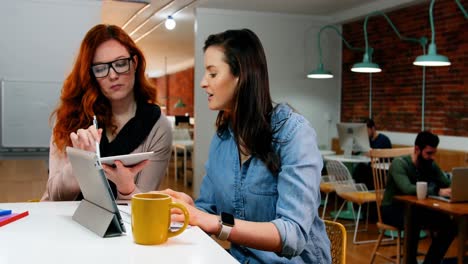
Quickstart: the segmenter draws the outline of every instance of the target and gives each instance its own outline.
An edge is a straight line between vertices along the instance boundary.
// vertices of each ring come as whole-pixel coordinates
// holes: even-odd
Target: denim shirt
[[[201,185],[200,196],[195,202],[197,207],[209,213],[216,214],[223,212],[233,214],[236,219],[257,222],[270,222],[274,224],[279,232],[282,244],[282,251],[277,253],[253,249],[231,243],[230,253],[241,263],[331,263],[330,244],[323,221],[319,218],[318,209],[321,201],[319,187],[323,162],[316,143],[316,133],[304,117],[296,113],[288,106],[280,103],[275,109],[271,118],[271,124],[274,131],[278,130],[274,135],[273,148],[279,155],[281,162],[281,167],[277,176],[273,175],[261,160],[253,155],[240,166],[238,147],[231,131],[227,131],[220,136],[215,134],[210,145],[209,158],[206,164],[206,174]]]

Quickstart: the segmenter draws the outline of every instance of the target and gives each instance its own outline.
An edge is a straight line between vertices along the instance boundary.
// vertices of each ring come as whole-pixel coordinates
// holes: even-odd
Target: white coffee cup
[[[418,181],[416,184],[416,191],[418,200],[426,199],[427,193],[427,182]]]

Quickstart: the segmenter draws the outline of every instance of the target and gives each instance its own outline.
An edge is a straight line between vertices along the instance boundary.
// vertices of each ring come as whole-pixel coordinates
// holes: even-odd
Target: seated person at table
[[[100,24],[94,27],[87,33],[83,41],[73,69],[65,81],[61,93],[60,104],[53,114],[55,124],[50,143],[49,166],[49,177],[45,192],[41,200],[78,200],[82,198],[81,191],[65,152],[66,146],[71,146],[95,153],[95,141],[100,142],[100,152],[102,157],[133,153],[155,151],[155,156],[136,165],[127,167],[117,160],[116,166],[102,165],[115,197],[119,199],[130,199],[134,193],[156,190],[162,181],[171,155],[172,138],[171,125],[154,101],[156,90],[147,79],[145,73],[146,62],[143,54],[126,32],[117,26]],[[100,128],[96,129],[92,122],[95,114]]]
[[[372,119],[367,119],[366,124],[368,132],[370,145],[371,149],[381,149],[392,148],[391,140],[385,135],[381,133],[377,132],[376,128],[375,123]],[[356,165],[353,174],[353,179],[358,183],[364,183],[369,190],[373,190],[374,188],[372,171],[370,163],[360,163]]]
[[[230,252],[240,263],[331,263],[330,244],[324,225],[318,214],[320,199],[319,185],[321,177],[322,159],[317,146],[315,131],[307,120],[286,104],[273,105],[269,89],[267,63],[262,45],[256,34],[247,29],[231,30],[207,37],[204,48],[205,71],[200,85],[207,94],[208,105],[209,109],[219,111],[216,123],[217,132],[212,139],[204,178],[201,186],[199,199],[195,202],[186,194],[169,190],[164,191],[186,205],[190,214],[190,224],[198,226],[207,233],[231,242]],[[184,217],[177,216],[174,220],[179,221]]]
[[[418,134],[415,141],[414,153],[411,155],[395,158],[391,165],[382,203],[382,212],[383,222],[402,229],[404,225],[403,205],[392,198],[396,195],[416,195],[416,181],[426,181],[428,184],[428,195],[433,195],[450,196],[451,191],[450,186],[450,181],[433,160],[437,151],[439,140],[438,136],[427,131],[423,131]],[[456,234],[456,223],[447,215],[433,210],[422,208],[415,208],[413,212],[413,221],[415,227],[412,234],[414,240],[409,242],[411,246],[410,250],[416,255],[420,229],[423,227],[437,231],[433,237],[431,245],[423,263],[440,263]]]
[[[369,137],[370,147],[373,149],[381,149],[392,148],[392,145],[390,139],[385,135],[381,133],[377,132],[376,128],[375,123],[372,119],[367,119],[366,122]]]

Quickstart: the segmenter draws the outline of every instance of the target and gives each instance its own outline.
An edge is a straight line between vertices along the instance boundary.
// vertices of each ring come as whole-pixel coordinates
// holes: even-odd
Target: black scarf
[[[101,157],[105,157],[128,154],[134,150],[145,140],[157,121],[158,121],[161,115],[161,110],[159,106],[140,101],[137,105],[137,109],[134,117],[129,120],[119,132],[112,142],[109,142],[107,137],[105,128],[103,128],[102,137],[100,143],[100,149]],[[110,186],[113,192],[114,198],[117,198],[117,190],[116,186],[112,181],[108,180]],[[80,193],[77,200],[83,199],[82,193]]]

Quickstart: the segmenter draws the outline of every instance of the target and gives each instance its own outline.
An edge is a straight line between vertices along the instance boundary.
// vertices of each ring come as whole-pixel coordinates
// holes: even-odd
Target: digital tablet
[[[104,157],[100,158],[100,162],[103,164],[114,165],[114,161],[117,160],[121,161],[125,166],[130,166],[135,165],[145,160],[147,160],[151,158],[155,153],[156,152],[143,152],[141,153],[136,153],[124,155],[120,155],[114,156]]]
[[[66,151],[72,167],[73,172],[77,180],[84,198],[75,212],[72,218],[84,226],[103,237],[119,236],[126,231],[123,220],[120,214],[116,203],[107,179],[103,170],[97,161],[96,153],[70,147],[66,147]]]

